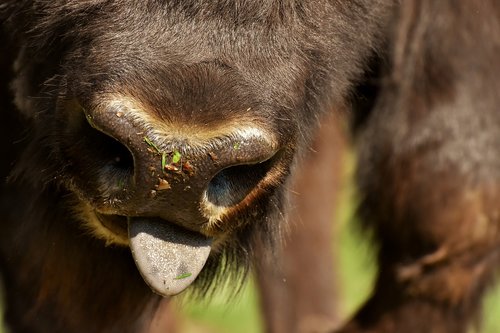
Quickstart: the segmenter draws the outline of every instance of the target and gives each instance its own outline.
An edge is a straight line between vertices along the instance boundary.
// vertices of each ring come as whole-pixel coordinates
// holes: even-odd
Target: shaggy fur
[[[285,200],[284,183],[315,129],[318,116],[328,110],[343,108],[354,84],[361,76],[370,57],[381,45],[393,1],[246,1],[86,0],[10,0],[0,5],[3,31],[6,35],[3,42],[11,52],[5,62],[7,70],[13,69],[10,92],[2,91],[2,97],[10,93],[26,123],[16,128],[12,121],[1,125],[15,134],[7,142],[17,142],[14,150],[5,155],[2,176],[10,175],[9,182],[2,185],[1,205],[2,219],[1,266],[7,292],[7,324],[16,332],[136,332],[146,329],[159,298],[150,292],[139,276],[127,248],[115,245],[104,246],[114,238],[95,239],[81,222],[82,203],[121,215],[151,207],[116,195],[116,173],[128,176],[127,165],[114,168],[112,172],[102,167],[116,152],[119,161],[127,160],[127,153],[88,126],[94,112],[117,96],[134,99],[146,114],[141,116],[141,125],[154,141],[167,146],[158,131],[165,124],[191,129],[206,128],[220,133],[241,123],[251,123],[272,134],[275,144],[282,149],[280,158],[271,171],[275,176],[222,220],[223,234],[198,281],[201,295],[217,280],[217,273],[245,272],[252,257],[254,244],[270,244],[279,239]],[[2,113],[12,113],[12,107],[6,103]],[[11,161],[16,161],[14,171],[10,171]]]
[[[500,169],[500,115],[498,108],[500,101],[498,77],[500,73],[500,4],[496,1],[411,0],[403,2],[395,19],[390,48],[390,67],[383,79],[376,105],[358,129],[360,153],[358,177],[362,199],[361,211],[365,225],[373,229],[380,246],[378,258],[380,269],[374,294],[343,332],[415,333],[419,332],[450,333],[468,332],[472,321],[479,313],[481,296],[490,283],[500,262],[500,224],[498,212]]]
[[[380,271],[373,297],[340,332],[466,333],[472,320],[479,312],[481,296],[494,277],[495,268],[500,264],[499,202],[500,138],[499,98],[500,8],[497,1],[407,0],[393,13],[390,1],[206,1],[104,1],[25,0],[4,2],[0,7],[2,22],[2,70],[12,87],[8,92],[6,80],[2,81],[2,131],[10,144],[2,146],[2,177],[11,177],[2,187],[0,207],[2,235],[0,263],[7,293],[7,324],[16,332],[138,332],[146,329],[159,300],[143,283],[125,246],[105,246],[105,241],[88,234],[74,210],[82,200],[95,206],[128,211],[115,201],[113,185],[105,181],[111,176],[99,167],[111,147],[101,147],[98,134],[89,142],[77,140],[80,133],[71,125],[84,115],[82,109],[65,107],[75,102],[90,113],[111,96],[127,96],[140,103],[147,114],[140,115],[146,128],[188,125],[192,134],[203,124],[218,134],[243,122],[269,132],[282,151],[272,181],[220,221],[225,232],[199,280],[199,294],[218,281],[216,272],[245,272],[258,244],[270,245],[280,234],[287,178],[315,130],[316,118],[325,111],[344,108],[350,95],[355,97],[353,121],[360,150],[358,177],[364,226],[372,229],[380,245],[378,257]],[[18,122],[11,99],[25,119],[22,125]],[[267,247],[257,253],[272,253]]]

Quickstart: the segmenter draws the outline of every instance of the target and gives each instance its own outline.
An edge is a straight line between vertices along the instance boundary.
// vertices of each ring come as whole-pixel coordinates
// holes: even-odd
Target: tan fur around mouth
[[[87,203],[80,203],[76,208],[77,214],[81,221],[83,221],[83,226],[95,237],[102,240],[106,242],[106,246],[112,245],[125,246],[129,246],[129,240],[127,234],[122,232],[117,232],[117,230],[113,230],[108,226],[106,226],[96,214],[95,210]]]

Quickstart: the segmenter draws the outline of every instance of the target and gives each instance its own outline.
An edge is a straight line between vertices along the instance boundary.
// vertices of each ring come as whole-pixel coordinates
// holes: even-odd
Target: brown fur
[[[361,210],[366,224],[373,228],[380,244],[379,257],[380,271],[374,294],[364,307],[342,332],[437,332],[467,332],[473,318],[479,314],[481,296],[491,281],[500,262],[500,224],[498,216],[500,152],[497,144],[500,138],[499,91],[500,7],[496,1],[469,2],[424,0],[403,2],[395,21],[390,56],[390,69],[382,84],[376,107],[363,125],[360,140],[361,154],[358,179],[363,200]]]
[[[272,253],[268,248],[254,248],[280,238],[280,215],[284,209],[286,178],[310,142],[318,118],[327,111],[346,107],[349,94],[357,99],[352,107],[360,153],[358,177],[364,226],[372,229],[380,245],[378,259],[380,271],[373,296],[341,332],[427,332],[444,333],[467,332],[472,319],[479,314],[481,296],[491,282],[500,260],[499,209],[500,152],[498,146],[500,135],[499,99],[500,7],[496,1],[411,0],[402,2],[395,13],[391,13],[391,1],[280,2],[266,1],[217,1],[199,2],[147,1],[40,1],[8,1],[0,6],[3,28],[11,50],[1,59],[6,68],[17,58],[12,84],[16,105],[28,122],[21,127],[10,113],[4,126],[14,136],[28,128],[27,138],[12,149],[6,149],[3,176],[10,174],[10,162],[19,159],[12,181],[2,187],[2,227],[1,258],[2,272],[7,288],[7,323],[17,332],[135,332],[147,327],[159,300],[143,284],[126,249],[110,247],[83,233],[70,205],[84,196],[98,206],[113,198],[112,186],[104,180],[109,175],[100,168],[99,154],[88,148],[101,141],[72,145],[80,135],[63,131],[75,112],[61,106],[75,100],[94,111],[105,96],[128,96],[139,103],[157,128],[162,124],[208,125],[211,129],[232,128],[240,121],[251,122],[272,133],[284,155],[272,171],[277,175],[221,222],[227,232],[208,264],[197,291],[204,293],[225,260],[246,270],[255,253]],[[2,101],[3,111],[12,112],[8,101]]]
[[[251,124],[272,136],[272,143],[281,149],[277,161],[269,170],[268,179],[221,219],[214,250],[199,279],[197,293],[205,296],[210,285],[216,289],[217,282],[228,277],[241,277],[254,259],[256,243],[267,247],[260,251],[272,255],[271,245],[281,238],[286,198],[285,189],[289,174],[309,143],[321,114],[344,106],[353,84],[359,79],[368,58],[380,45],[392,1],[256,1],[84,0],[7,0],[0,5],[0,17],[12,56],[8,61],[14,68],[10,82],[12,98],[25,121],[21,126],[3,122],[2,128],[13,128],[8,143],[22,138],[16,149],[2,160],[17,165],[12,172],[5,167],[3,177],[10,175],[10,181],[1,187],[2,240],[0,247],[1,269],[6,284],[7,324],[16,332],[136,332],[146,328],[160,299],[143,284],[127,248],[104,245],[112,239],[96,239],[81,225],[80,216],[75,216],[75,205],[90,204],[93,208],[123,216],[138,214],[161,217],[178,211],[164,208],[189,201],[181,197],[168,201],[117,193],[116,173],[130,178],[132,166],[130,160],[121,167],[106,168],[115,154],[127,162],[127,150],[91,127],[94,121],[117,135],[124,145],[136,131],[118,132],[132,120],[163,148],[170,146],[163,129],[176,128],[182,133],[195,133],[203,137],[213,132],[222,137],[235,127]],[[117,95],[120,101],[132,101],[144,114],[125,112],[122,118],[96,119],[113,105]],[[217,142],[204,142],[203,149],[220,149]],[[158,180],[143,176],[144,183]],[[1,112],[15,112],[8,107]],[[142,168],[142,176],[149,170]]]

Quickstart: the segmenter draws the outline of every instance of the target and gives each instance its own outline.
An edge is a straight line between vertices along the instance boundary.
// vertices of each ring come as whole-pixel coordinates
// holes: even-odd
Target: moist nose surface
[[[149,197],[149,210],[156,213],[163,218],[174,221],[193,230],[197,230],[199,221],[206,221],[207,217],[200,212],[200,203],[205,196],[213,205],[225,207],[234,206],[245,198],[266,174],[271,165],[270,161],[275,151],[267,139],[259,136],[245,137],[234,135],[230,138],[216,139],[201,146],[194,146],[185,142],[181,143],[157,144],[141,152],[141,156],[135,156],[136,184],[138,191]],[[151,141],[147,140],[147,145],[151,146]]]
[[[131,179],[124,179],[123,183],[127,184],[126,191],[116,191],[124,211],[122,215],[137,216],[156,216],[194,231],[199,231],[201,225],[211,218],[199,205],[204,200],[217,207],[230,207],[238,204],[257,186],[272,166],[272,157],[277,153],[277,145],[271,135],[259,128],[247,126],[234,127],[228,132],[210,130],[210,136],[205,133],[193,133],[184,135],[172,126],[171,132],[163,125],[161,132],[154,129],[154,124],[146,124],[128,115],[126,108],[114,106],[91,115],[91,126],[107,135],[117,144],[122,145],[121,151],[129,151],[133,162]]]

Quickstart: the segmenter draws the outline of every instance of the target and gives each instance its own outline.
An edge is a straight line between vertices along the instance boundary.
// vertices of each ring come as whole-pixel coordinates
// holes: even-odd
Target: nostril
[[[111,136],[95,128],[93,121],[84,115],[83,111],[72,115],[73,119],[68,123],[65,132],[69,140],[64,141],[73,143],[70,146],[66,147],[66,151],[72,161],[73,166],[77,168],[77,172],[84,174],[91,172],[93,176],[89,175],[91,180],[97,176],[104,182],[113,187],[123,188],[133,174],[134,170],[134,161],[131,153],[126,146]]]
[[[93,151],[94,158],[101,162],[103,166],[110,168],[122,173],[132,173],[134,164],[132,155],[128,149],[120,142],[114,138],[90,126],[90,124],[82,129],[83,134],[87,140],[88,148]]]
[[[94,134],[95,142],[100,145],[95,149],[98,151],[97,154],[102,161],[108,166],[118,170],[132,174],[134,165],[133,158],[131,154],[127,148],[119,142],[113,138],[101,133],[96,131],[97,133]]]
[[[234,206],[244,200],[247,195],[252,191],[267,174],[273,165],[273,160],[272,158],[260,163],[248,165],[240,165],[232,166],[222,170],[213,177],[209,184],[206,192],[207,200],[211,203],[217,206],[226,207]]]

